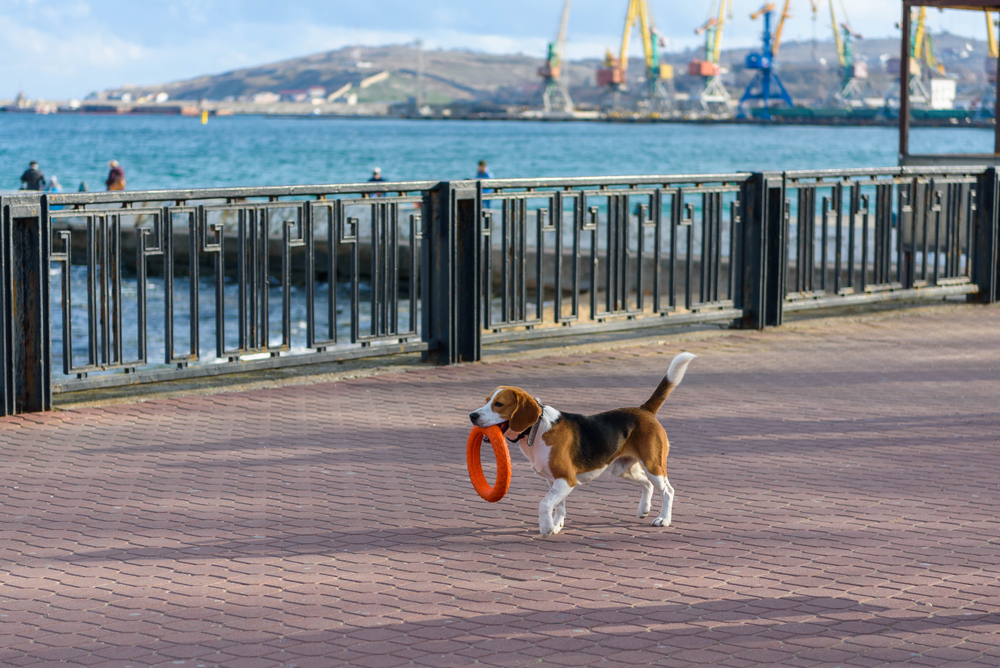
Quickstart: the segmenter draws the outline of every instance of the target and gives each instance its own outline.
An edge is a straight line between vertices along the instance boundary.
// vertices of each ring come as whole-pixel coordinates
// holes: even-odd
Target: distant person
[[[87,181],[81,181],[78,188],[78,192],[88,192],[89,190],[88,186],[86,182]]]
[[[476,179],[490,179],[494,178],[494,174],[488,169],[486,160],[479,160]],[[484,204],[485,208],[491,208],[492,201],[485,201]],[[492,193],[493,189],[483,189],[483,194]]]
[[[120,166],[117,160],[112,160],[108,162],[109,169],[109,173],[106,181],[107,191],[124,191],[126,186],[126,181],[124,169]]]
[[[480,160],[478,163],[478,167],[476,177],[476,179],[490,179],[494,178],[494,174],[488,170],[487,166],[487,162],[484,160]]]
[[[44,175],[38,167],[38,162],[31,161],[27,170],[21,175],[20,180],[22,184],[20,189],[24,190],[43,191],[46,185],[46,180]]]
[[[63,188],[58,180],[57,176],[53,175],[49,180],[49,184],[45,191],[47,193],[59,193],[63,192]],[[53,211],[61,210],[65,207],[62,205],[49,206],[49,209]]]
[[[371,183],[380,183],[385,182],[380,167],[374,167],[371,178],[368,181]],[[382,194],[375,193],[371,196],[378,197],[382,196]]]

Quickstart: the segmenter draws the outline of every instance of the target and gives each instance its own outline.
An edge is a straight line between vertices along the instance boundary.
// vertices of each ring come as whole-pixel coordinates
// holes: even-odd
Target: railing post
[[[743,227],[743,270],[740,308],[744,309],[744,315],[738,326],[748,329],[762,329],[768,326],[778,326],[782,323],[787,267],[787,212],[783,174],[775,172],[753,173],[741,187],[741,202]]]
[[[49,278],[48,270],[50,245],[46,198],[35,195],[16,195],[3,198],[0,202],[0,219],[2,223],[0,246],[0,313],[3,321],[0,327],[0,349],[2,353],[3,370],[0,385],[0,414],[7,415],[51,410],[51,374]]]
[[[481,356],[480,325],[481,320],[479,279],[478,227],[476,223],[477,193],[474,184],[463,182],[442,182],[425,197],[431,221],[429,225],[430,238],[428,244],[430,274],[426,282],[424,318],[429,341],[436,350],[426,357],[444,364],[452,364],[479,360]]]
[[[976,226],[973,240],[974,248],[969,250],[972,260],[971,274],[972,280],[979,286],[979,293],[968,296],[970,300],[982,303],[992,303],[1000,300],[1000,223],[997,218],[1000,211],[1000,175],[995,167],[989,167],[977,178],[976,201]]]

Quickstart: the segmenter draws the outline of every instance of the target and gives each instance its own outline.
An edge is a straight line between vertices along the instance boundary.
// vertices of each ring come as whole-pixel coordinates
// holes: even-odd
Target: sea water
[[[473,178],[479,159],[484,159],[496,177],[535,177],[721,173],[739,171],[889,167],[897,165],[898,137],[896,128],[653,123],[456,121],[380,119],[299,119],[252,116],[214,117],[204,126],[198,119],[178,116],[38,115],[0,113],[0,190],[15,190],[29,161],[36,160],[47,176],[57,175],[65,190],[76,190],[83,181],[92,190],[103,190],[108,160],[117,159],[126,171],[129,190],[364,182],[378,166],[387,180],[448,180]],[[911,153],[962,153],[993,152],[993,130],[966,128],[914,129],[911,138]]]

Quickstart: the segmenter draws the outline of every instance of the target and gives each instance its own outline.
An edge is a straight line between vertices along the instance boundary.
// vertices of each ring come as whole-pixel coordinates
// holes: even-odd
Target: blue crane
[[[754,20],[763,16],[762,51],[748,53],[745,62],[746,69],[757,71],[738,103],[739,109],[738,118],[747,118],[748,101],[761,100],[763,105],[760,117],[764,119],[771,119],[770,106],[772,100],[782,101],[790,107],[794,106],[793,101],[774,70],[774,60],[780,46],[781,36],[785,21],[790,15],[788,11],[790,0],[786,0],[781,17],[773,36],[771,29],[772,16],[775,10],[775,4],[767,4],[750,16]]]

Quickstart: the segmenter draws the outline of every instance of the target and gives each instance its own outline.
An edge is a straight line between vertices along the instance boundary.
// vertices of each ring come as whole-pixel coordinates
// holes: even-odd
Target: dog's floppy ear
[[[527,430],[539,420],[542,410],[538,403],[525,391],[517,388],[513,393],[517,401],[517,407],[511,415],[509,419],[509,430],[520,433]]]

